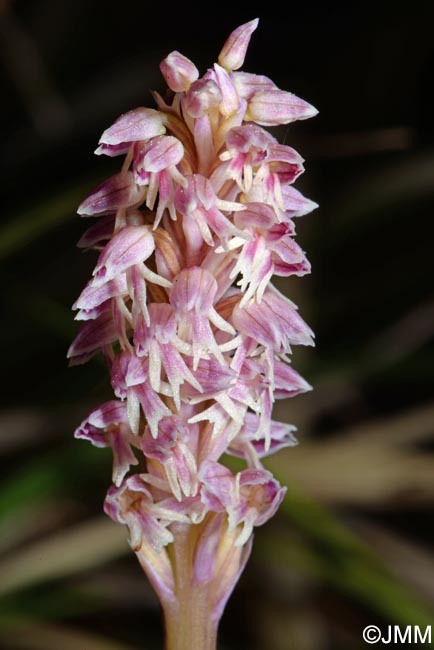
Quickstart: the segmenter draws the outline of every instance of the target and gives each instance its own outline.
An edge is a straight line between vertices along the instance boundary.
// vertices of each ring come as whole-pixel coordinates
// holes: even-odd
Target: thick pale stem
[[[165,608],[166,642],[165,650],[216,650],[217,632],[217,627],[218,623],[211,618],[209,610],[207,606],[207,598],[205,593],[199,589],[194,589],[184,598],[179,600],[177,607]]]
[[[168,603],[163,603],[166,629],[166,650],[216,650],[218,620],[214,617],[210,601],[209,584],[204,585],[194,584],[192,579],[193,527],[189,526],[178,525],[175,535],[175,542],[173,546],[175,555],[174,559],[176,600]]]

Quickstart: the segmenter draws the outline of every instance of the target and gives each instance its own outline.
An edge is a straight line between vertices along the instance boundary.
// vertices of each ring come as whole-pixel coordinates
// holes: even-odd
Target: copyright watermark
[[[381,631],[378,627],[373,625],[368,625],[370,626],[365,627],[363,631],[363,640],[367,643],[372,644],[376,643],[381,639],[382,635]]]
[[[430,625],[423,628],[419,626],[407,626],[403,627],[396,625],[390,625],[382,629],[374,625],[369,625],[363,629],[363,640],[369,644],[375,644],[379,643],[386,644],[413,644],[431,644],[432,636],[432,629]]]

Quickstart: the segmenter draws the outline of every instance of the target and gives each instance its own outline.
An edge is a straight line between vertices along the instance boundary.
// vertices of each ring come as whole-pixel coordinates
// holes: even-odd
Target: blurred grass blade
[[[43,502],[53,497],[62,484],[62,473],[61,468],[54,464],[42,463],[37,462],[25,468],[10,479],[1,485],[0,494],[0,521],[9,514],[17,514],[18,510]]]
[[[43,505],[35,504],[24,506],[0,520],[0,554],[7,552],[14,547],[43,532],[48,528],[53,528],[56,524],[63,523],[64,514],[70,504],[60,499],[56,500],[53,498],[52,502],[46,501]]]
[[[129,549],[126,539],[126,534],[123,528],[115,525],[108,518],[99,517],[52,535],[2,559],[0,563],[0,596],[16,590],[42,582],[66,576],[101,565],[127,553]]]
[[[389,530],[382,526],[374,524],[366,518],[362,519],[358,517],[355,521],[357,533],[365,539],[369,545],[379,550],[386,566],[391,572],[420,593],[429,602],[434,603],[434,555],[418,542],[412,541]]]
[[[431,151],[403,159],[397,162],[369,172],[364,178],[356,177],[356,183],[349,185],[339,196],[338,202],[333,211],[335,224],[351,224],[353,232],[359,229],[365,229],[375,222],[378,211],[389,206],[395,206],[404,201],[420,200],[424,197],[433,195],[434,157]],[[392,218],[395,210],[391,210]]]
[[[48,231],[73,218],[77,206],[90,186],[89,182],[81,182],[74,187],[44,201],[23,213],[16,216],[0,228],[0,260],[5,259],[27,245],[34,243],[35,239],[43,235]]]
[[[323,507],[291,486],[282,506],[284,514],[310,541],[318,550],[312,555],[310,565],[334,586],[349,594],[377,612],[387,620],[397,624],[434,625],[434,614],[425,603],[389,573],[380,559],[348,529],[335,518]],[[284,549],[289,546],[280,535],[271,544],[271,548],[267,549],[269,557],[282,557],[291,563],[291,555]]]
[[[308,493],[323,501],[338,503],[369,505],[385,504],[400,507],[405,504],[429,505],[434,497],[434,476],[432,455],[417,449],[408,448],[410,444],[416,445],[432,438],[432,423],[434,419],[434,405],[430,403],[393,416],[379,418],[332,434],[324,441],[306,442],[295,449],[288,450],[272,458],[268,463],[271,470],[276,473],[285,484],[292,481],[299,485]]]
[[[136,650],[132,646],[91,633],[77,630],[68,626],[49,624],[44,622],[30,621],[19,619],[5,623],[0,620],[0,633],[1,647],[5,650],[129,650]]]

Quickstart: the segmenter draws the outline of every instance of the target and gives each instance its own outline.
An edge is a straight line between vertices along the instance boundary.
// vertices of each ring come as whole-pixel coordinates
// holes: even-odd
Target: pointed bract
[[[257,18],[240,26],[231,33],[224,45],[219,55],[218,60],[219,64],[227,70],[229,71],[239,69],[243,65],[245,57],[252,33],[256,30],[259,21]]]

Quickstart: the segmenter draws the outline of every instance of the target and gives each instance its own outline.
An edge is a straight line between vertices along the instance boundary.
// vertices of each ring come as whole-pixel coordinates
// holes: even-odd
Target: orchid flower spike
[[[74,304],[81,325],[67,355],[75,366],[102,352],[109,367],[115,399],[91,410],[74,435],[113,452],[112,484],[105,499],[105,513],[128,528],[130,544],[159,597],[165,613],[167,650],[215,650],[218,621],[248,558],[255,528],[266,523],[276,512],[286,492],[261,461],[279,449],[295,446],[294,426],[271,420],[273,401],[309,391],[310,385],[288,364],[293,345],[313,345],[314,335],[292,302],[271,285],[272,276],[302,276],[310,272],[310,264],[295,238],[295,219],[318,207],[292,186],[304,169],[302,157],[263,128],[313,117],[318,111],[305,101],[277,87],[269,78],[241,71],[257,18],[233,30],[224,44],[216,64],[201,76],[195,64],[182,54],[173,50],[159,66],[171,92],[167,103],[155,92],[156,108],[138,108],[122,115],[102,134],[96,154],[125,158],[120,172],[99,185],[78,207],[80,216],[96,219],[78,244],[99,251],[92,277]],[[225,463],[226,454],[244,460],[246,468],[236,474]]]

